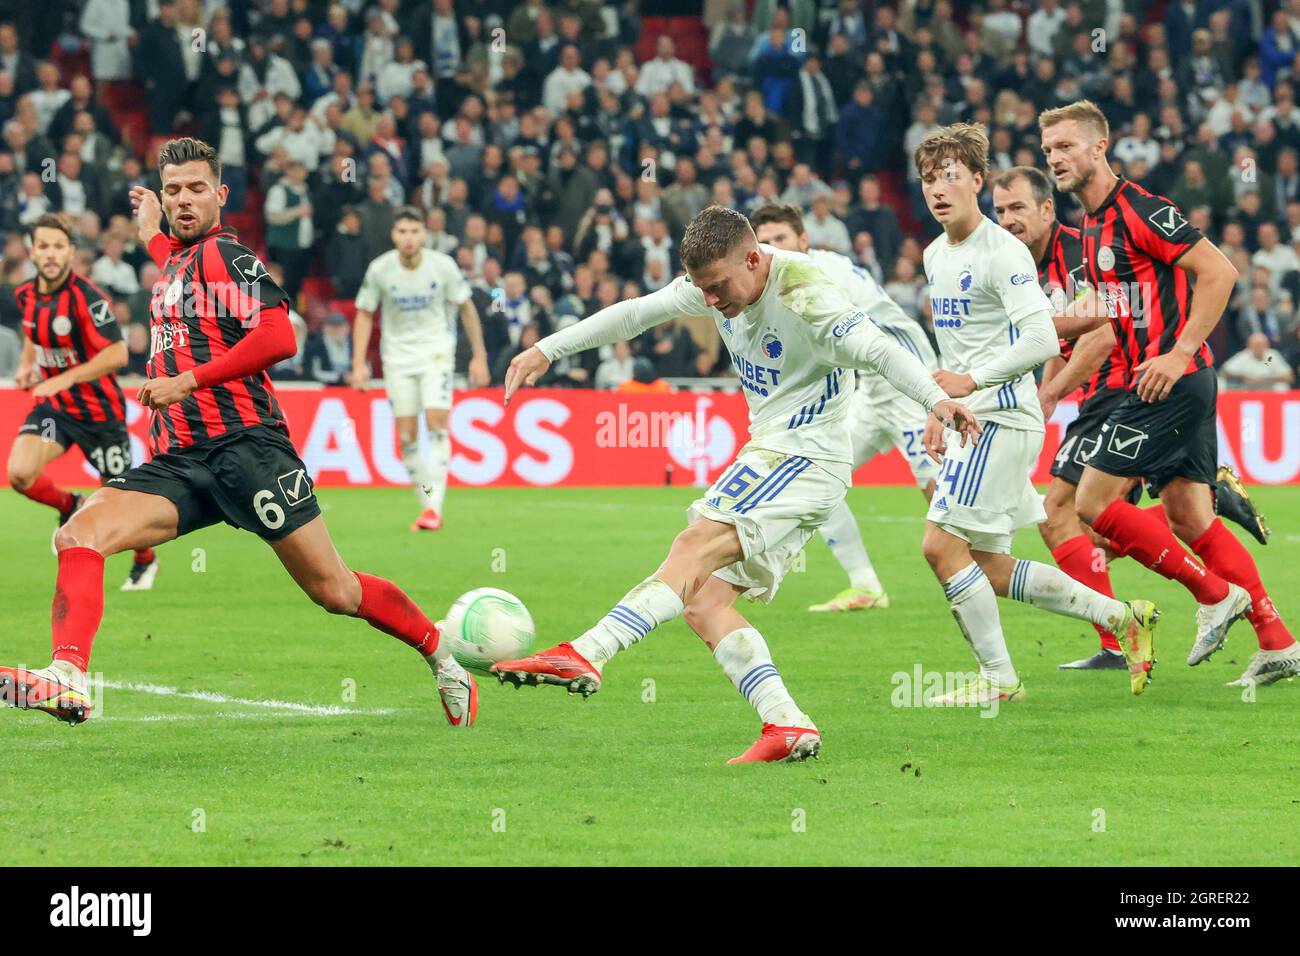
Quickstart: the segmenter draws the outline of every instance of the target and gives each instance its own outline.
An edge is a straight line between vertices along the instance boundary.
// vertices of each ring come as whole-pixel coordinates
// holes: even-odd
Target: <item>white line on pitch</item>
[[[365,709],[344,707],[336,705],[314,705],[288,701],[242,698],[211,691],[183,691],[176,688],[146,683],[107,681],[99,681],[98,686],[108,689],[131,691],[169,697],[175,697],[219,704],[234,704],[244,706],[259,707],[311,716],[380,715],[395,713],[394,709]]]

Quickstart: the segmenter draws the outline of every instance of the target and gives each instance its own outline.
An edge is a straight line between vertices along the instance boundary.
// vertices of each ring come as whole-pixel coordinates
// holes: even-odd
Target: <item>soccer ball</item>
[[[453,604],[441,626],[441,638],[448,641],[454,658],[463,666],[486,673],[493,663],[529,656],[533,647],[535,634],[532,618],[522,601],[508,592],[500,589],[486,587],[473,590],[463,595]]]

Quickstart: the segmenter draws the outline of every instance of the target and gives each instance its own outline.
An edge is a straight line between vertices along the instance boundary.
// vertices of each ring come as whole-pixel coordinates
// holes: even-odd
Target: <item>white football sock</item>
[[[851,587],[873,592],[884,591],[869,558],[856,521],[847,502],[842,501],[830,514],[819,530],[835,558],[849,577]]]
[[[1121,632],[1127,620],[1128,610],[1126,603],[1102,594],[1076,581],[1056,567],[1028,560],[1017,560],[1011,576],[1008,597],[1051,612],[1088,621],[1116,634]]]
[[[942,583],[950,607],[980,666],[982,674],[1000,686],[1013,686],[1018,683],[1018,677],[1012,664],[1001,627],[996,596],[991,584],[978,564],[973,562]]]
[[[437,432],[431,431],[429,435],[431,450],[430,463],[431,485],[430,496],[433,502],[432,506],[440,516],[443,512],[450,456],[450,437],[448,431]]]
[[[764,723],[785,727],[811,726],[810,722],[793,700],[771,658],[767,645],[759,632],[750,626],[728,633],[715,648],[715,658],[735,687],[755,709]]]
[[[595,625],[571,644],[575,650],[599,669],[620,650],[625,650],[645,637],[651,630],[680,616],[683,611],[683,603],[670,586],[651,576],[635,586]]]
[[[435,508],[434,500],[431,494],[434,479],[432,466],[420,453],[418,441],[402,446],[402,461],[411,479],[416,496],[424,508]]]

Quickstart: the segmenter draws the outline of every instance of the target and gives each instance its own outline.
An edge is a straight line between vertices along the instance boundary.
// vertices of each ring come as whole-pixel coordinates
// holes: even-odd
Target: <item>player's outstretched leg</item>
[[[1259,647],[1243,675],[1232,684],[1268,685],[1280,679],[1300,675],[1300,646],[1278,613],[1263,583],[1252,555],[1218,517],[1212,515],[1203,486],[1184,479],[1176,479],[1161,490],[1162,497],[1167,499],[1171,525],[1175,533],[1190,546],[1210,571],[1248,591],[1251,607],[1246,616],[1256,633]]]
[[[1186,587],[1200,605],[1197,612],[1197,638],[1187,661],[1194,667],[1222,647],[1230,626],[1251,611],[1251,595],[1242,587],[1228,582],[1193,559],[1180,545],[1169,525],[1156,516],[1134,506],[1122,498],[1134,480],[1106,474],[1089,466],[1085,468],[1078,492],[1079,516],[1097,532],[1117,545],[1119,552],[1138,561],[1151,570]]]
[[[1041,536],[1059,568],[1075,580],[1107,596],[1113,596],[1105,555],[1087,533],[1075,510],[1075,484],[1059,476],[1052,479],[1044,499],[1047,521],[1038,525]],[[1118,639],[1103,626],[1094,624],[1100,639],[1100,650],[1092,656],[1059,665],[1059,669],[1076,670],[1126,669],[1126,664]]]
[[[1119,637],[1123,657],[1130,674],[1132,693],[1141,694],[1149,683],[1154,663],[1154,628],[1161,615],[1152,602],[1140,600],[1125,602],[1085,586],[1057,568],[1041,563],[999,554],[985,554],[977,552],[976,556],[998,594],[1050,612],[1086,621]]]
[[[454,727],[469,727],[475,723],[478,706],[478,692],[474,680],[453,657],[449,647],[440,642],[438,628],[396,584],[385,579],[350,570],[335,550],[322,517],[317,517],[271,545],[289,573],[304,591],[320,606],[331,613],[357,617],[419,652],[432,671],[448,722]]]
[[[840,591],[827,602],[811,605],[808,610],[814,612],[830,612],[889,607],[889,600],[870,560],[857,523],[848,503],[844,501],[837,506],[818,530],[849,579],[849,587]]]
[[[566,687],[570,693],[581,693],[584,699],[600,689],[604,665],[616,654],[645,638],[653,629],[682,615],[686,603],[709,580],[712,573],[744,556],[734,526],[708,519],[694,521],[675,538],[667,557],[655,574],[636,585],[598,622],[574,642],[565,642],[524,659],[501,661],[490,668],[502,683],[509,682],[517,686],[551,684]]]
[[[951,610],[979,665],[979,673],[974,681],[931,700],[934,704],[968,706],[1020,700],[1025,696],[1025,689],[1013,666],[1001,627],[996,595],[986,575],[972,555],[967,542],[928,522],[923,547],[924,554],[942,585]]]
[[[818,756],[821,745],[820,734],[812,720],[794,701],[772,659],[764,638],[734,607],[735,601],[746,589],[713,575],[687,604],[684,613],[686,622],[713,652],[715,659],[733,685],[758,713],[762,724],[760,737],[744,752],[727,763],[770,762],[792,762]]]
[[[86,675],[93,642],[104,612],[104,557],[129,549],[151,547],[176,537],[178,518],[176,507],[164,497],[106,487],[95,494],[55,534],[58,568],[51,618],[52,661],[48,667],[33,672],[21,667],[0,667],[0,702],[24,709],[39,709],[69,723],[81,723],[93,711]]]

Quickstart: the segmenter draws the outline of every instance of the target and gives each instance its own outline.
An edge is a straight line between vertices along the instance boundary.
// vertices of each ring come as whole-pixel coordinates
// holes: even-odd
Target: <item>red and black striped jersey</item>
[[[148,377],[174,377],[225,355],[256,326],[261,310],[283,304],[287,308],[290,301],[253,252],[238,242],[234,232],[218,226],[202,238],[187,245],[173,239],[152,292],[150,311],[151,340]],[[172,452],[248,427],[263,425],[289,430],[268,374],[262,370],[237,379],[197,389],[183,400],[151,413],[150,440],[153,453]]]
[[[1037,264],[1040,284],[1059,312],[1072,303],[1085,283],[1081,234],[1078,229],[1054,222],[1043,258]],[[1126,389],[1129,383],[1128,368],[1123,349],[1117,336],[1115,345],[1100,367],[1081,385],[1078,401],[1085,402],[1099,392],[1111,389]],[[1074,340],[1061,339],[1060,346],[1062,359],[1068,362],[1072,352]]]
[[[38,278],[22,283],[14,291],[22,315],[25,334],[34,347],[36,363],[44,380],[49,379],[86,362],[105,348],[123,340],[109,298],[89,280],[71,271],[68,277],[57,289],[41,293]],[[110,372],[95,380],[74,385],[45,400],[71,417],[88,422],[121,421],[125,419],[125,401],[115,376]]]
[[[1154,195],[1136,184],[1122,178],[1096,210],[1084,215],[1081,231],[1086,278],[1098,291],[1106,305],[1130,371],[1143,362],[1172,351],[1187,322],[1193,293],[1189,274],[1174,264],[1203,237],[1197,228],[1191,225],[1176,204],[1164,197]],[[1203,344],[1188,365],[1187,373],[1214,365],[1209,347]]]

